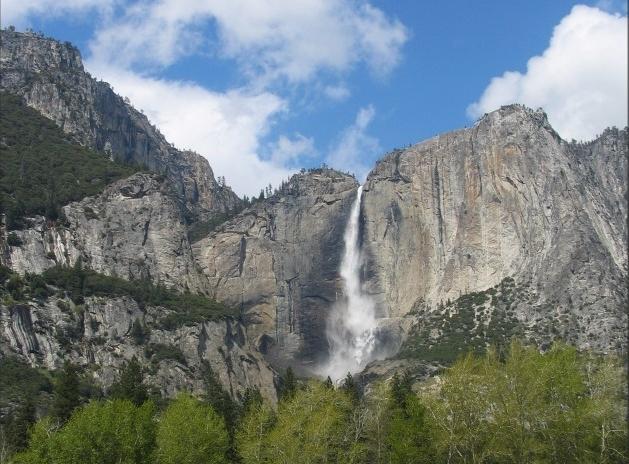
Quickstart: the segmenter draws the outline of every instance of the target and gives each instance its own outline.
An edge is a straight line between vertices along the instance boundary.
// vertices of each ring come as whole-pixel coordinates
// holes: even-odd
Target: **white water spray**
[[[354,373],[360,371],[370,361],[374,350],[376,322],[374,301],[363,292],[360,280],[360,268],[362,259],[359,246],[359,221],[361,202],[362,186],[360,186],[347,223],[344,235],[344,253],[341,264],[340,273],[344,283],[344,299],[336,304],[328,321],[327,334],[330,347],[330,357],[327,363],[322,369],[322,374],[330,376],[334,381],[343,377],[349,372]]]

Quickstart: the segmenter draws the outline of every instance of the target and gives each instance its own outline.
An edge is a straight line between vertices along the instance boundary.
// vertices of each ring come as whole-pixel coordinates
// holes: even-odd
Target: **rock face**
[[[69,43],[63,43],[32,33],[21,33],[8,30],[0,30],[0,89],[23,97],[26,103],[54,121],[76,142],[107,154],[119,161],[136,163],[167,176],[172,183],[187,209],[194,218],[204,219],[240,207],[241,201],[229,188],[218,185],[206,159],[196,153],[178,150],[168,143],[158,129],[151,125],[147,118],[114,93],[109,84],[94,79],[84,70],[79,51]]]
[[[627,295],[627,130],[607,130],[598,140],[582,145],[566,143],[552,130],[543,112],[512,105],[486,115],[472,128],[448,133],[386,156],[367,177],[363,202],[363,246],[368,257],[365,267],[367,285],[378,301],[383,316],[399,316],[414,311],[434,310],[441,302],[495,286],[508,276],[532,289],[529,301],[520,302],[515,316],[524,325],[535,330],[542,320],[559,325],[569,324],[568,338],[582,347],[591,346],[603,350],[624,345]]]
[[[21,273],[39,273],[55,265],[73,266],[79,259],[85,266],[98,272],[127,279],[146,279],[173,287],[201,292],[205,287],[205,280],[195,267],[185,224],[177,196],[170,188],[171,184],[155,175],[138,174],[109,186],[101,195],[63,206],[64,223],[47,223],[43,217],[31,219],[32,227],[14,232],[23,243],[16,247],[8,247],[4,264]]]
[[[0,305],[0,351],[20,354],[34,364],[53,367],[66,357],[82,364],[94,362],[103,385],[107,386],[123,360],[135,355],[152,368],[152,377],[169,395],[181,388],[200,389],[200,366],[208,361],[232,395],[256,385],[272,399],[276,380],[272,369],[291,366],[304,375],[327,356],[326,321],[343,289],[339,274],[344,228],[358,185],[354,178],[325,168],[295,175],[277,194],[248,208],[191,244],[189,225],[241,207],[241,202],[229,188],[218,185],[205,158],[173,148],[144,116],[84,71],[76,48],[37,35],[1,31],[0,89],[22,96],[28,104],[55,121],[77,142],[107,153],[117,160],[141,163],[160,174],[138,174],[108,187],[103,193],[63,207],[64,223],[48,223],[42,218],[31,218],[29,228],[14,232],[21,245],[11,245],[0,223],[0,262],[21,273],[39,273],[55,264],[72,265],[78,260],[95,271],[128,279],[145,278],[181,289],[201,293],[240,309],[240,321],[204,322],[167,332],[154,325],[149,344],[177,347],[182,356],[158,360],[133,344],[128,332],[137,317],[150,325],[165,308],[140,309],[134,301],[120,298],[89,299],[79,314],[64,309],[68,301],[51,299],[48,303],[28,302]],[[365,259],[361,272],[367,290],[377,300],[382,336],[398,346],[402,333],[425,344],[402,350],[434,357],[433,345],[448,350],[451,339],[468,340],[490,331],[504,335],[512,327],[541,345],[557,337],[598,350],[626,350],[627,302],[627,130],[609,130],[588,144],[567,144],[551,128],[543,112],[512,105],[486,115],[472,128],[448,133],[385,156],[369,174],[363,192],[360,236]],[[372,377],[391,371],[386,363],[371,366]]]
[[[111,386],[124,363],[135,357],[145,366],[148,373],[145,380],[160,389],[163,396],[172,397],[180,390],[203,393],[205,368],[208,364],[229,393],[237,399],[247,387],[256,387],[268,401],[276,402],[276,375],[256,350],[247,343],[246,330],[239,322],[229,319],[222,321],[200,323],[181,327],[175,330],[162,330],[155,322],[169,310],[157,307],[142,308],[131,298],[105,298],[89,297],[82,306],[74,305],[71,299],[50,298],[44,303],[33,301],[22,304],[0,304],[0,354],[17,354],[33,365],[53,369],[61,367],[66,360],[90,369],[96,382],[106,389]],[[150,329],[149,338],[139,345],[132,337],[132,326],[137,320]]]
[[[338,273],[343,247],[343,234],[347,217],[358,186],[355,178],[326,169],[294,176],[278,195],[243,212],[206,238],[193,245],[193,253],[203,274],[208,278],[212,297],[240,307],[250,334],[259,348],[274,365],[281,368],[291,365],[302,372],[327,355],[327,340],[325,336],[325,325],[328,313],[342,288]]]

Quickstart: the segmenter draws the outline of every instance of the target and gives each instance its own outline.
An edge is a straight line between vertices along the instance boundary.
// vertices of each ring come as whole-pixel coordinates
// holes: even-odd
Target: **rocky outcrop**
[[[56,223],[47,222],[43,217],[32,218],[28,229],[13,232],[20,239],[21,245],[8,247],[3,260],[5,264],[20,273],[39,273],[55,265],[73,266],[80,260],[83,266],[104,274],[129,279],[146,279],[173,287],[201,292],[206,288],[205,281],[195,266],[185,224],[177,196],[170,188],[171,184],[156,175],[137,174],[105,188],[102,194],[69,204],[62,209],[65,219]]]
[[[513,104],[486,115],[471,128],[448,133],[386,156],[367,177],[363,202],[363,244],[367,257],[365,272],[369,290],[378,301],[382,316],[399,316],[414,311],[435,310],[439,305],[462,295],[489,289],[508,277],[531,290],[529,300],[518,302],[515,317],[525,326],[533,329],[549,315],[551,324],[568,325],[569,339],[582,347],[592,346],[602,350],[625,346],[627,255],[627,130],[608,130],[596,141],[583,145],[565,143],[552,129],[544,113]]]
[[[158,322],[169,310],[159,307],[147,307],[142,310],[132,298],[86,298],[84,305],[76,305],[68,298],[52,297],[43,302],[33,300],[25,303],[0,303],[0,352],[4,355],[17,355],[34,366],[55,369],[61,367],[66,360],[88,369],[96,383],[105,389],[109,388],[125,363],[135,356],[146,369],[146,382],[158,388],[163,396],[172,397],[179,391],[189,391],[200,394],[204,391],[204,378],[208,365],[217,376],[226,390],[235,398],[241,397],[247,387],[258,388],[263,396],[271,402],[276,402],[276,375],[256,349],[248,344],[245,326],[233,319],[184,325],[174,330],[162,330]],[[147,335],[141,343],[134,339],[132,329],[134,323],[142,324]]]
[[[291,366],[302,372],[327,355],[327,340],[325,336],[325,325],[328,314],[342,289],[338,273],[343,247],[343,234],[348,213],[355,196],[358,185],[355,178],[327,169],[297,175],[275,196],[244,211],[204,239],[193,245],[193,254],[208,281],[212,297],[241,309],[250,336],[257,346],[276,367]]]
[[[107,154],[118,161],[138,164],[168,177],[185,206],[195,219],[204,220],[216,214],[239,208],[242,202],[229,187],[219,186],[206,159],[196,153],[178,150],[171,145],[146,117],[113,91],[109,84],[94,79],[84,70],[79,50],[67,42],[63,43],[32,33],[22,33],[9,30],[0,30],[0,89],[21,96],[27,104],[54,121],[76,142]]]

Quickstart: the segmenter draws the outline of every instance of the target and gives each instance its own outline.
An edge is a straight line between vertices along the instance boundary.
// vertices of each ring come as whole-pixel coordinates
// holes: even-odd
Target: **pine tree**
[[[125,399],[130,401],[138,407],[142,404],[149,398],[147,386],[143,384],[143,377],[142,368],[135,356],[123,367],[118,379],[111,387],[110,393],[113,398],[121,399]]]
[[[148,336],[148,331],[146,327],[142,323],[139,318],[136,318],[133,323],[131,329],[130,334],[133,340],[136,345],[142,345],[146,340]],[[156,286],[155,289],[151,289],[151,291],[156,293],[159,292],[159,286]],[[151,299],[152,299],[154,295],[151,295]]]
[[[334,387],[334,385],[332,380],[330,376],[328,376],[325,381],[324,384],[325,387],[329,389],[333,389]]]
[[[246,415],[253,407],[257,407],[263,403],[263,399],[258,388],[256,387],[247,387],[242,398],[241,416]]]
[[[400,379],[397,373],[395,373],[392,379],[391,385],[392,405],[395,408],[400,408],[404,409],[406,406],[406,399],[412,392],[412,377],[409,371],[407,369]]]
[[[350,372],[349,371],[343,382],[341,386],[341,390],[347,393],[352,400],[352,401],[357,402],[360,397],[358,386],[354,380]]]
[[[287,399],[292,398],[297,390],[297,381],[293,371],[291,367],[288,367],[285,373],[281,397],[283,399]]]
[[[217,376],[209,364],[204,364],[205,376],[204,374],[205,391],[204,398],[223,419],[228,430],[232,433],[237,421],[238,411],[237,406],[230,396],[223,387]]]
[[[59,422],[65,422],[71,415],[74,409],[80,404],[79,385],[78,368],[69,362],[66,362],[55,385],[52,409],[52,414]]]
[[[6,439],[10,453],[18,452],[26,449],[28,442],[28,433],[29,429],[35,422],[35,407],[31,398],[27,397],[24,403],[20,404],[19,406],[10,417],[6,426]]]

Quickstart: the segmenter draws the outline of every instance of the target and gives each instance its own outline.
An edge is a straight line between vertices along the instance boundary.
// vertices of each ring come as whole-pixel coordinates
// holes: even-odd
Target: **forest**
[[[484,355],[466,354],[433,379],[417,384],[408,372],[377,384],[361,385],[361,380],[348,375],[341,383],[297,379],[290,368],[283,375],[278,405],[265,403],[257,390],[248,389],[238,402],[231,399],[209,367],[206,372],[205,393],[197,398],[185,392],[172,399],[163,398],[143,383],[142,367],[132,358],[104,397],[87,399],[79,370],[67,363],[48,386],[52,398],[46,415],[36,420],[33,404],[27,397],[9,422],[2,425],[2,462],[37,464],[192,463],[294,464],[337,463],[622,463],[627,461],[626,381],[620,359],[579,352],[566,344],[556,343],[545,354],[514,340],[506,350],[489,349]],[[37,376],[6,376],[9,359],[2,360],[3,380],[0,384],[4,395],[9,377],[30,383],[43,380]]]

